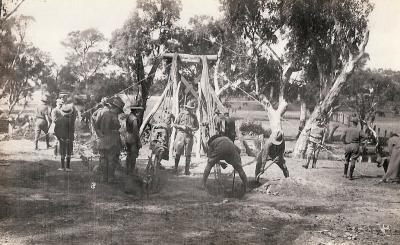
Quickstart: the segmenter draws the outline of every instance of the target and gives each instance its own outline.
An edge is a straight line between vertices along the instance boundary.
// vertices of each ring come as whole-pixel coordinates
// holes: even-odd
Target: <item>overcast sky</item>
[[[60,43],[66,36],[68,32],[75,30],[81,30],[92,27],[97,28],[109,38],[113,30],[119,28],[128,17],[135,7],[135,0],[27,0],[20,8],[19,13],[33,16],[36,21],[30,25],[28,36],[33,43],[43,50],[50,53],[56,63],[60,64],[64,63],[65,51],[63,47]],[[379,68],[400,70],[400,31],[399,27],[400,19],[400,0],[372,0],[375,4],[375,9],[370,18],[370,39],[367,49],[371,57],[368,66],[372,68]],[[186,23],[191,16],[204,14],[211,15],[218,15],[218,10],[219,4],[218,0],[182,0],[181,23]]]

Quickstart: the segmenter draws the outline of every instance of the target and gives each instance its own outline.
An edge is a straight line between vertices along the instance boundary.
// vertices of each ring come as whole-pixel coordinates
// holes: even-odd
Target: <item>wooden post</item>
[[[384,131],[384,137],[386,141],[387,134],[387,130]]]
[[[380,133],[380,128],[378,128],[377,133],[379,139]]]
[[[166,87],[161,96],[159,100],[152,109],[143,121],[142,126],[141,124],[139,135],[141,136],[143,132],[145,127],[148,122],[154,115],[157,111],[161,105],[165,98],[167,93],[169,90],[171,86],[171,83],[169,82]]]
[[[198,86],[198,102],[196,114],[200,125],[199,124],[199,129],[196,133],[196,145],[195,149],[196,155],[196,160],[200,160],[201,156],[201,143],[203,130],[202,129],[203,125],[202,127],[203,120],[201,111],[202,109],[202,92],[200,84]]]
[[[175,53],[173,56],[170,74],[170,79],[172,83],[172,90],[173,88],[172,95],[172,113],[175,117],[175,119],[178,115],[179,111],[179,99],[178,72],[178,55]],[[173,154],[173,144],[175,139],[176,129],[174,126],[172,129],[172,133],[170,138],[169,155],[170,162],[175,162],[172,158]]]

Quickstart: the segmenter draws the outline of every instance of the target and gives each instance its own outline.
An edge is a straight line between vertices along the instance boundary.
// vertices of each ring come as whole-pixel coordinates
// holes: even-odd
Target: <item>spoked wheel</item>
[[[160,187],[159,184],[160,180],[159,173],[159,161],[162,159],[157,156],[158,155],[152,154],[151,158],[150,156],[148,162],[148,163],[146,167],[145,175],[143,179],[144,184],[145,186],[145,190],[148,197],[150,193],[151,194],[158,192]]]
[[[225,186],[223,182],[223,179],[221,171],[221,165],[219,164],[215,164],[214,167],[214,173],[216,185],[217,194],[219,195],[224,194],[225,190]]]

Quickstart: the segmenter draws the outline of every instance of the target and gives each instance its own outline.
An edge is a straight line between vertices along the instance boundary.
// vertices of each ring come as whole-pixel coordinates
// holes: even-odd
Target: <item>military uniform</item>
[[[48,105],[47,104],[47,98],[43,98],[45,99],[42,99],[42,103],[38,105],[36,109],[35,116],[36,117],[35,124],[35,148],[37,151],[38,147],[38,143],[41,131],[45,132],[45,137],[47,148],[50,148],[48,131],[50,123],[51,123],[50,118],[50,109]]]
[[[127,151],[127,156],[126,160],[127,172],[128,174],[132,173],[130,172],[135,169],[136,162],[136,158],[138,157],[139,150],[141,147],[140,137],[139,133],[140,127],[139,122],[137,116],[134,112],[134,110],[143,110],[143,107],[136,106],[132,106],[134,107],[131,107],[131,112],[127,118],[126,121],[126,128],[128,135],[126,143]]]
[[[315,125],[310,129],[310,133],[307,146],[307,162],[303,167],[307,169],[312,158],[313,161],[312,166],[312,168],[315,168],[319,153],[321,145],[323,144],[323,140],[325,132],[325,128],[320,124],[320,120],[323,120],[319,118],[317,120],[317,125]]]
[[[223,135],[224,131],[224,124],[219,111],[218,109],[216,110],[215,111],[214,121],[216,133],[218,135]]]
[[[60,111],[63,115],[59,116],[55,122],[55,126],[54,130],[56,136],[59,141],[59,146],[61,158],[61,168],[58,170],[65,170],[70,171],[70,166],[71,156],[73,151],[74,131],[74,127],[77,113],[75,109],[72,104],[67,104],[62,107]],[[66,161],[66,167],[65,164],[65,159]]]
[[[285,143],[282,132],[278,131],[279,132],[272,132],[271,136],[266,141],[263,145],[261,152],[257,155],[257,162],[255,172],[256,178],[263,170],[265,166],[267,161],[271,160],[275,162],[281,169],[285,177],[289,177],[289,172],[285,163],[284,155],[285,151]]]
[[[54,124],[55,122],[56,124],[56,122],[62,115],[61,109],[63,105],[63,100],[61,99],[57,99],[57,104],[55,108],[51,111],[51,118]]]
[[[351,121],[353,122],[353,126],[350,127],[346,129],[345,130],[341,138],[344,144],[345,152],[344,178],[345,177],[350,177],[348,178],[353,179],[353,172],[355,168],[355,163],[358,158],[361,154],[360,145],[365,136],[362,130],[357,128],[358,119],[356,118],[352,118]],[[347,176],[348,166],[349,168],[349,161],[350,163],[350,169],[349,176]]]
[[[243,183],[245,191],[247,187],[247,178],[242,166],[240,154],[240,150],[228,137],[222,136],[217,136],[209,140],[208,146],[208,154],[207,152],[208,160],[207,165],[204,171],[202,184],[205,188],[208,177],[213,166],[223,160],[232,166],[238,173]]]
[[[118,113],[112,108],[116,106],[122,113],[124,103],[119,99],[115,99],[112,103],[113,106],[109,109],[104,110],[101,115],[96,122],[97,133],[99,137],[98,142],[98,148],[100,155],[100,167],[103,173],[103,180],[107,183],[110,179],[114,179],[114,173],[117,166],[119,162],[119,156],[121,148],[121,143],[120,134],[119,130],[121,126],[118,117]]]
[[[177,171],[180,157],[184,152],[186,157],[185,170],[185,174],[188,175],[189,173],[189,169],[191,158],[193,143],[194,132],[199,129],[199,124],[196,115],[185,110],[179,114],[174,123],[177,130],[176,138],[174,143],[175,157],[175,168]],[[190,102],[185,106],[190,109],[194,109],[193,103]]]
[[[235,120],[227,115],[226,114],[225,123],[225,128],[224,135],[232,140],[232,142],[234,142],[236,138],[236,131]]]
[[[389,164],[386,172],[382,179],[382,182],[392,181],[395,182],[400,182],[400,137],[396,134],[392,134],[387,143],[390,157]]]

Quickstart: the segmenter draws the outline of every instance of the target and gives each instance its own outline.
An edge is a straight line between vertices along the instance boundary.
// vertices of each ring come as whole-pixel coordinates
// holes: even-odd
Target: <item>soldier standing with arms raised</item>
[[[312,159],[312,168],[316,168],[316,163],[318,158],[319,152],[325,140],[325,129],[323,125],[322,117],[317,117],[316,119],[317,125],[313,126],[312,128],[308,130],[309,134],[309,138],[307,148],[307,163],[301,166],[307,169]]]
[[[180,112],[173,125],[177,130],[176,138],[174,143],[175,157],[175,170],[178,174],[178,167],[181,155],[185,152],[186,159],[185,166],[185,175],[190,175],[189,169],[191,160],[191,156],[193,144],[193,139],[195,131],[199,130],[199,125],[198,120],[194,112],[195,107],[193,101],[189,101],[185,107],[185,111],[184,109],[181,113]]]

